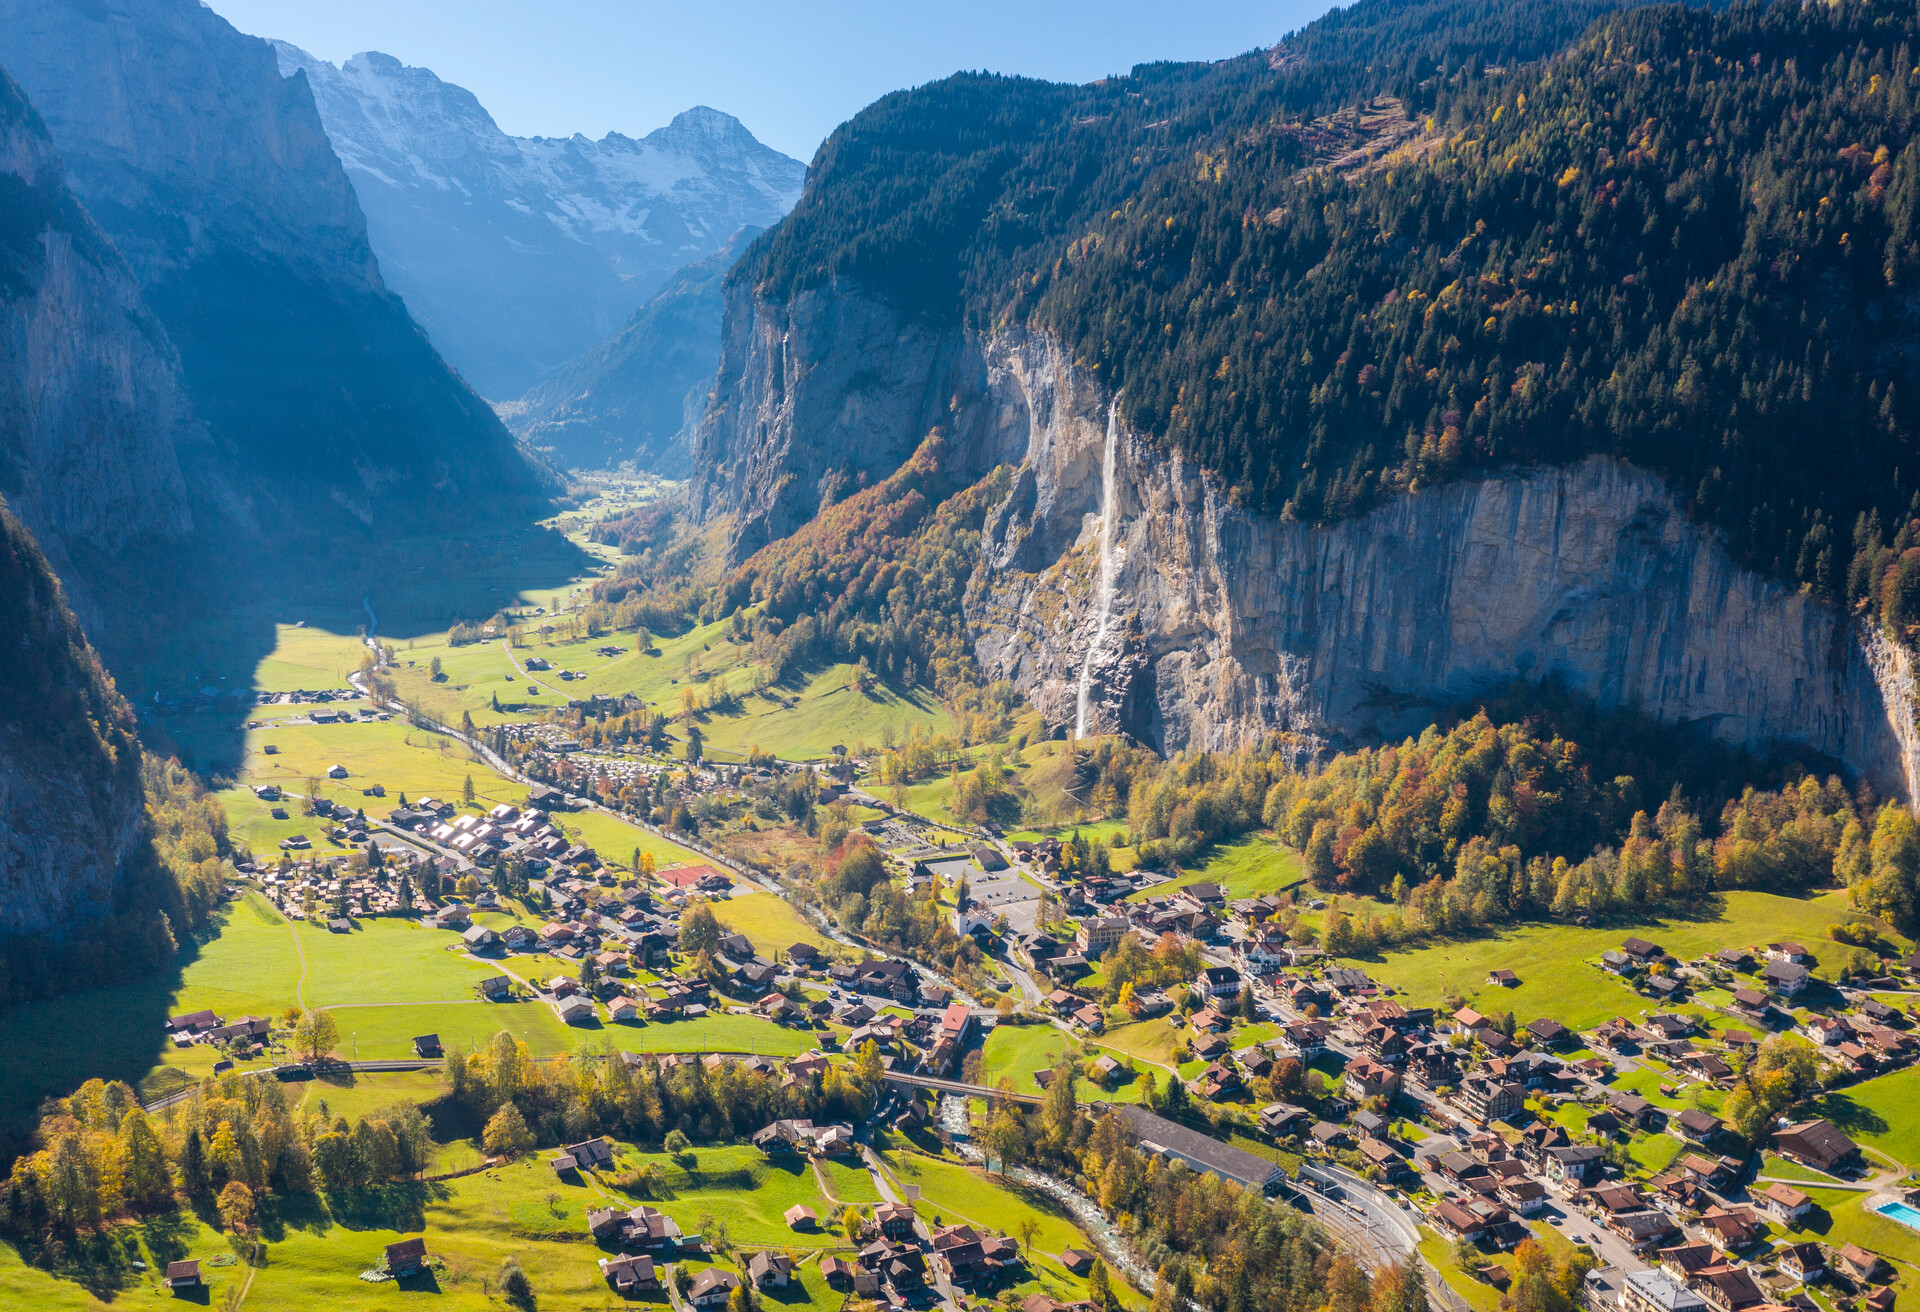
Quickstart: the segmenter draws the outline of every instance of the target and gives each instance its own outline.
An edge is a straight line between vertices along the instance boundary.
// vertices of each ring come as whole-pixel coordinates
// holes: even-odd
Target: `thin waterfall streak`
[[[1095,628],[1084,658],[1077,691],[1075,738],[1085,737],[1088,727],[1091,679],[1096,654],[1106,640],[1110,628],[1113,598],[1116,588],[1116,569],[1112,546],[1115,510],[1117,431],[1117,400],[1110,403],[1102,465],[1102,484],[1099,579],[1096,594]]]

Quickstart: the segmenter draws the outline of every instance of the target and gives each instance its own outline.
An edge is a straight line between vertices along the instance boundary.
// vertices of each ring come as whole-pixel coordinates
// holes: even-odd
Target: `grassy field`
[[[1033,1077],[1036,1072],[1053,1068],[1063,1053],[1079,1046],[1075,1040],[1052,1025],[1000,1025],[990,1033],[982,1051],[983,1078],[988,1085],[997,1084],[1002,1077],[1011,1078],[1016,1092],[1031,1094],[1039,1089]],[[1081,1084],[1081,1098],[1107,1098],[1122,1102],[1138,1102],[1143,1092],[1142,1082],[1136,1077],[1106,1092],[1084,1079]],[[1117,1059],[1130,1055],[1122,1050],[1102,1047],[1098,1050],[1108,1052]],[[1164,1082],[1166,1071],[1156,1071],[1156,1080]]]
[[[1453,1246],[1431,1230],[1421,1227],[1419,1250],[1440,1274],[1450,1288],[1467,1302],[1473,1312],[1499,1312],[1503,1298],[1498,1290],[1459,1268],[1453,1258]]]
[[[1910,1167],[1920,1162],[1920,1068],[1911,1067],[1825,1095],[1820,1101],[1819,1111],[1864,1146],[1900,1164]]]
[[[780,697],[797,699],[793,707],[763,695],[748,695],[739,713],[703,717],[702,726],[708,752],[744,757],[755,745],[786,759],[818,759],[827,756],[832,746],[879,745],[888,729],[903,740],[911,724],[938,734],[953,733],[955,726],[944,706],[927,690],[918,688],[905,692],[880,684],[867,694],[852,687],[853,666],[842,663],[811,670],[768,689]]]
[[[1920,1277],[1920,1234],[1899,1223],[1866,1209],[1866,1194],[1845,1190],[1809,1188],[1804,1190],[1814,1201],[1817,1209],[1804,1220],[1802,1229],[1784,1231],[1785,1241],[1819,1240],[1836,1247],[1849,1242],[1871,1250],[1896,1265],[1895,1286],[1904,1292],[1907,1282]],[[1783,1237],[1776,1226],[1776,1239]]]
[[[1602,928],[1560,924],[1533,924],[1385,955],[1383,960],[1360,963],[1373,977],[1422,999],[1437,999],[1456,992],[1481,1010],[1513,1011],[1520,1022],[1547,1015],[1577,1027],[1586,1027],[1619,1015],[1633,1016],[1649,1004],[1618,980],[1588,963],[1630,934],[1649,938],[1683,960],[1724,947],[1797,939],[1828,963],[1838,965],[1847,950],[1825,938],[1828,923],[1869,920],[1851,909],[1840,891],[1800,899],[1738,889],[1724,895],[1716,918],[1697,920],[1666,918],[1627,921]],[[1487,984],[1487,972],[1504,966],[1519,973],[1521,985],[1511,989]],[[1907,950],[1897,935],[1875,921],[1882,935]]]
[[[273,652],[254,668],[253,688],[264,693],[347,688],[347,675],[359,669],[367,649],[361,639],[352,633],[332,633],[320,628],[276,624]]]
[[[1229,900],[1254,897],[1291,887],[1305,879],[1299,856],[1266,834],[1249,834],[1218,844],[1206,851],[1195,865],[1186,868],[1168,885],[1162,885],[1130,895],[1129,901],[1196,883],[1209,882],[1220,885]]]
[[[777,962],[784,962],[787,949],[798,943],[806,943],[829,954],[845,954],[848,950],[825,936],[785,899],[773,893],[755,892],[736,895],[714,907],[717,918],[726,925],[750,939],[760,954]]]

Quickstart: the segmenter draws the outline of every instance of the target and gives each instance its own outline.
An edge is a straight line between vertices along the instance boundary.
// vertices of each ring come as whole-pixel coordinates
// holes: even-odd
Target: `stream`
[[[1047,1194],[1068,1208],[1109,1267],[1122,1274],[1143,1293],[1152,1294],[1156,1283],[1155,1275],[1136,1255],[1100,1207],[1077,1189],[1053,1176],[1018,1166],[1008,1173],[1011,1179]],[[971,1144],[966,1098],[948,1093],[940,1099],[940,1119],[959,1152],[971,1161],[984,1161],[984,1154]]]

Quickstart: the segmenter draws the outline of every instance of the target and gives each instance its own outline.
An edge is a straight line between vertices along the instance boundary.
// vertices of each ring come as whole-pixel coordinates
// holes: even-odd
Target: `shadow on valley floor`
[[[0,1162],[9,1161],[23,1146],[37,1123],[41,1103],[47,1098],[67,1095],[89,1079],[120,1080],[138,1088],[159,1063],[165,1049],[164,1024],[188,967],[198,958],[202,945],[223,930],[231,911],[222,910],[199,939],[185,943],[171,966],[150,976],[106,988],[20,1003],[0,1010],[0,1052],[31,1055],[31,1059],[0,1062]]]
[[[204,776],[231,776],[240,766],[255,670],[277,647],[277,625],[303,624],[321,632],[353,637],[367,631],[370,605],[380,637],[400,640],[443,631],[456,621],[487,619],[526,592],[561,594],[577,580],[592,576],[599,562],[555,531],[530,524],[504,524],[483,532],[338,543],[296,559],[281,559],[264,546],[257,561],[236,563],[221,581],[201,580],[188,616],[127,651],[110,640],[99,645],[117,681],[141,711],[142,729],[153,749],[173,753]]]

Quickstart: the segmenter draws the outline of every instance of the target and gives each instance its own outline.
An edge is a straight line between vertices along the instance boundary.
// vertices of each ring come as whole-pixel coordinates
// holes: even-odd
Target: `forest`
[[[1048,328],[1118,396],[1129,423],[1216,472],[1239,502],[1298,520],[1326,521],[1476,470],[1613,455],[1661,473],[1694,516],[1721,529],[1743,562],[1904,626],[1920,618],[1920,567],[1905,556],[1919,540],[1909,282],[1916,276],[1913,13],[1885,4],[1807,7],[1782,3],[1724,8],[1549,6],[1355,6],[1262,53],[1211,66],[1153,65],[1079,88],[968,74],[882,99],[829,138],[795,215],[759,241],[733,273],[776,301],[845,278],[927,318]],[[1379,158],[1358,151],[1385,126],[1401,133]]]

